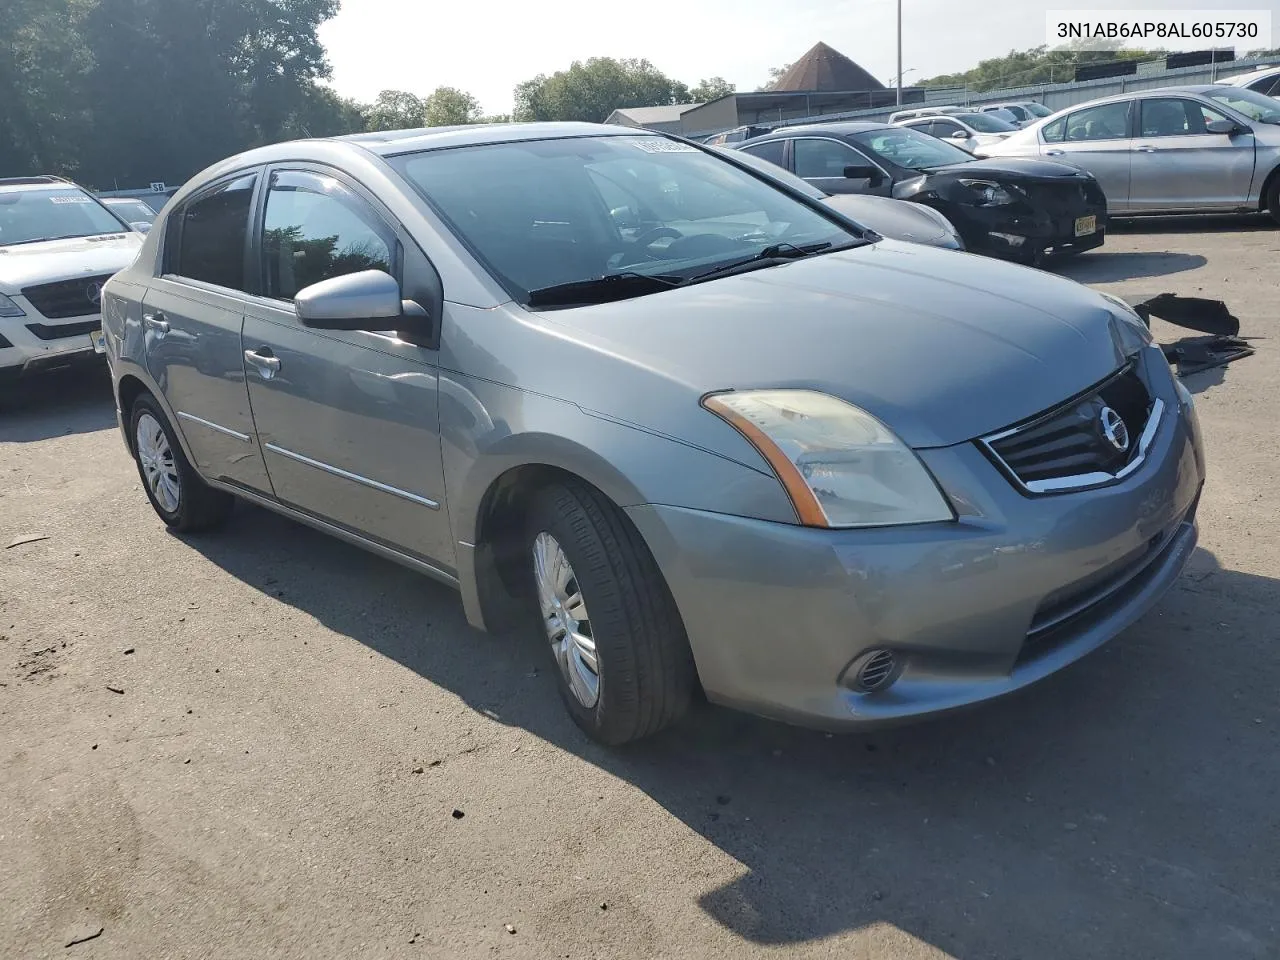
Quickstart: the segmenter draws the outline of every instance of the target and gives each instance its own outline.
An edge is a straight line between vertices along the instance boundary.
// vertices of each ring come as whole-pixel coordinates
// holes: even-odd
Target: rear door
[[[1117,213],[1130,209],[1130,175],[1133,143],[1130,134],[1130,114],[1134,107],[1133,100],[1123,100],[1077,110],[1046,126],[1041,132],[1044,143],[1040,152],[1047,158],[1059,158],[1080,166],[1094,175],[1106,195],[1109,213]]]
[[[892,189],[892,176],[870,158],[843,141],[831,138],[799,137],[790,140],[792,166],[796,174],[827,194],[863,193],[888,196]],[[867,178],[846,178],[843,171],[850,166],[871,167],[881,171],[880,182],[873,186]]]
[[[1209,106],[1187,98],[1157,97],[1138,100],[1137,136],[1134,142],[1131,173],[1131,208],[1134,212],[1172,210],[1231,210],[1246,205],[1254,172],[1255,146],[1253,133],[1230,135],[1208,133],[1206,123],[1227,118]]]
[[[257,442],[246,388],[240,339],[244,308],[250,215],[262,170],[251,170],[230,175],[190,199],[166,218],[162,275],[152,280],[143,302],[146,365],[170,407],[201,475],[270,493],[270,486]]]
[[[436,351],[402,341],[372,320],[368,331],[328,331],[305,328],[296,317],[292,302],[297,291],[323,280],[368,269],[385,270],[400,280],[406,298],[427,300],[417,289],[440,281],[423,255],[372,195],[330,168],[300,164],[270,169],[256,235],[263,289],[247,303],[243,343],[253,414],[276,497],[290,506],[452,571],[456,563],[446,514],[440,440]]]

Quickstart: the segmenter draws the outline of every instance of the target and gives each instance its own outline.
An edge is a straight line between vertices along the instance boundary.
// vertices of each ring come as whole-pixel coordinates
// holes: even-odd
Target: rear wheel
[[[208,487],[187,460],[166,417],[152,397],[144,394],[136,399],[130,411],[130,439],[143,487],[155,511],[166,524],[175,530],[193,532],[213,527],[225,520],[233,505],[233,498],[224,492]]]
[[[526,540],[533,576],[540,626],[554,660],[562,699],[575,722],[593,739],[613,746],[648,736],[675,722],[687,711],[697,681],[687,638],[674,602],[651,554],[625,516],[599,492],[581,483],[563,483],[548,488],[539,495],[532,510]]]

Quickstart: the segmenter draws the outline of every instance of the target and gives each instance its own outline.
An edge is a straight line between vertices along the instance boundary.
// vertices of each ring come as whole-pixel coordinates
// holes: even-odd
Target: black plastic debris
[[[1175,294],[1166,293],[1150,297],[1128,298],[1128,302],[1148,326],[1152,317],[1205,334],[1201,336],[1184,338],[1161,346],[1167,361],[1176,368],[1178,376],[1183,377],[1205,370],[1221,366],[1253,354],[1255,350],[1247,339],[1239,337],[1240,320],[1232,314],[1223,301],[1196,297],[1182,297]]]

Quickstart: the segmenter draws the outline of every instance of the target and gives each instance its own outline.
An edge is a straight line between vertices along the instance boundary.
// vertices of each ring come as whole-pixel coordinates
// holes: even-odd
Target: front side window
[[[792,141],[794,165],[796,175],[804,179],[827,178],[843,178],[845,166],[865,165],[866,160],[848,145],[833,140],[819,139],[798,139]]]
[[[1074,142],[1119,139],[1127,139],[1129,101],[1122,101],[1084,109],[1070,114],[1067,118],[1065,140]]]
[[[951,144],[909,128],[893,127],[852,134],[852,139],[867,149],[877,158],[909,169],[922,170],[959,163],[974,162],[974,156]]]
[[[947,120],[938,120],[929,124],[925,132],[929,133],[935,137],[952,137],[958,133],[964,133],[967,138],[967,133],[958,123]]]
[[[291,302],[299,290],[327,279],[371,269],[393,272],[395,241],[389,230],[365,203],[334,178],[311,172],[287,171],[273,174],[265,208],[262,248],[265,295]]]
[[[245,253],[250,213],[257,174],[248,174],[222,184],[188,202],[173,214],[169,222],[175,227],[167,236],[167,272],[234,290],[245,290]]]
[[[776,244],[845,246],[861,241],[860,235],[830,219],[768,182],[706,150],[655,135],[585,137],[497,143],[412,153],[389,158],[389,162],[440,215],[487,269],[520,303],[531,303],[531,293],[614,275],[649,275],[676,283],[750,257]],[[625,225],[613,214],[625,204]]]
[[[73,185],[33,189],[17,189],[0,193],[0,247],[125,232],[129,228],[95,199]]]

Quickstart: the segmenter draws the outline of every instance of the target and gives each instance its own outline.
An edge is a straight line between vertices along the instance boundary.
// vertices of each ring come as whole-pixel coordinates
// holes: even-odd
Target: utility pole
[[[898,106],[902,106],[902,81],[903,77],[902,56],[902,4],[903,0],[897,0],[897,69],[896,102]]]

